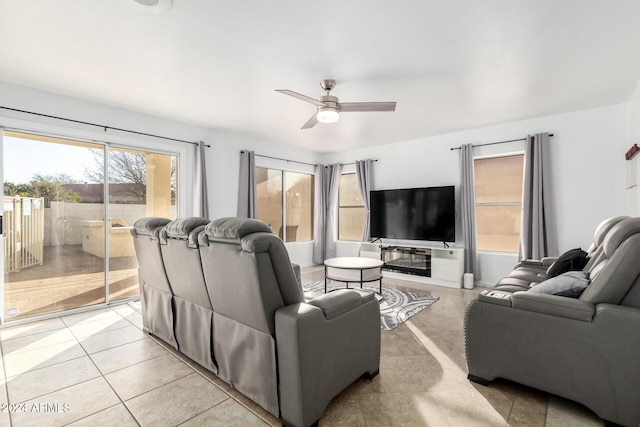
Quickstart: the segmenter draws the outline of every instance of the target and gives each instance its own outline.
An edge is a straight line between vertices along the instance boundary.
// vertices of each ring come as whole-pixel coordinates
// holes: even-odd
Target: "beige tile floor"
[[[0,368],[0,404],[5,404],[0,413],[0,426],[42,426],[53,425],[92,426],[108,425],[117,426],[279,426],[280,422],[198,365],[177,355],[158,341],[142,333],[140,315],[124,305],[0,329],[2,357]],[[393,331],[382,331],[382,349],[380,375],[372,381],[359,380],[332,401],[319,422],[324,426],[601,426],[601,421],[584,407],[557,397],[508,382],[495,382],[487,388],[467,381],[463,337],[463,317],[467,302],[476,295],[477,290],[461,290],[419,285],[421,291],[440,297],[439,301]],[[323,272],[321,268],[303,269],[304,284],[321,279]],[[384,281],[384,286],[411,288],[411,283],[389,279]]]

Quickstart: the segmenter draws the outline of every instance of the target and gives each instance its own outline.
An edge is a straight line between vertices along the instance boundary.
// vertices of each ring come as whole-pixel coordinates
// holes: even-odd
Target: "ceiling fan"
[[[337,97],[330,95],[330,91],[335,87],[336,80],[326,79],[320,82],[322,89],[326,91],[326,95],[320,96],[317,100],[293,91],[285,89],[278,89],[276,91],[313,104],[317,106],[317,112],[303,125],[301,129],[306,129],[311,128],[319,122],[326,123],[332,123],[338,121],[339,117],[339,112],[362,112],[385,111],[395,111],[396,102],[345,102],[341,103]]]

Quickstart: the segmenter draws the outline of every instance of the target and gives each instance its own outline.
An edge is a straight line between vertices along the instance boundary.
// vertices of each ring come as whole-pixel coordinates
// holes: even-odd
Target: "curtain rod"
[[[354,162],[350,162],[352,163],[344,163],[340,164],[343,166],[348,165],[353,165],[357,164]],[[379,160],[377,159],[370,159],[374,162],[376,162]]]
[[[317,166],[316,164],[312,164],[304,162],[276,157],[269,156],[265,155],[255,154],[256,157],[259,157],[272,159],[276,160],[285,161],[289,163],[295,163],[307,165],[312,166]],[[344,163],[340,165],[355,165],[355,161],[351,163]],[[375,159],[372,159],[372,161],[376,162],[379,160]],[[241,150],[241,152],[247,152],[247,150]]]
[[[283,162],[292,163],[298,163],[302,165],[312,166],[314,167],[318,165],[315,165],[310,163],[300,162],[296,160],[282,159],[284,158],[278,157],[266,156],[263,154],[256,154],[256,157],[263,157],[266,159],[282,160]],[[343,166],[350,165],[356,165],[355,161],[350,163],[339,163]],[[376,162],[379,160],[377,159],[373,159],[370,161]],[[245,150],[240,151],[244,153],[247,151]]]
[[[525,138],[519,138],[521,139],[517,139],[502,141],[489,143],[472,145],[472,147],[475,147],[493,145],[507,143],[511,142],[524,141],[527,139]],[[460,147],[453,147],[449,149],[452,150],[459,150],[462,148]],[[549,134],[549,137],[553,137],[555,135],[553,134]]]
[[[307,165],[312,166],[316,166],[316,165],[304,162],[276,157],[269,156],[265,155],[255,154],[256,157],[259,157],[272,159],[276,160],[285,161],[288,163],[295,163]],[[240,152],[247,152],[247,150],[243,150]]]
[[[0,106],[0,109],[3,109],[17,112],[39,116],[49,118],[71,122],[86,125],[98,127],[103,128],[105,132],[110,129],[113,130],[151,137],[195,145],[198,145],[198,142],[189,141],[152,134],[135,131],[119,128],[88,122],[81,121],[67,118],[50,115],[17,109],[8,107]],[[205,147],[210,147],[210,145],[205,145]]]

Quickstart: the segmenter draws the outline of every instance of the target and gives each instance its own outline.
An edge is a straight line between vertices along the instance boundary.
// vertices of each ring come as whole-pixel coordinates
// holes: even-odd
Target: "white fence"
[[[82,245],[82,221],[104,220],[104,205],[100,203],[70,203],[51,201],[51,207],[45,209],[44,224],[44,246]],[[122,218],[130,227],[138,219],[147,216],[147,206],[143,204],[122,204],[110,203],[109,208],[109,218]],[[176,207],[171,206],[171,217],[176,218]]]
[[[5,272],[17,272],[26,267],[43,264],[44,224],[44,200],[40,198],[28,198],[4,196],[3,213],[3,231]]]

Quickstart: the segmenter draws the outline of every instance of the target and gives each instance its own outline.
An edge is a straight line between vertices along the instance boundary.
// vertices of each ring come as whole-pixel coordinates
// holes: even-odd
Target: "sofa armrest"
[[[516,264],[516,267],[527,266],[533,266],[535,267],[542,266],[542,262],[541,260],[529,259],[525,259],[523,260],[522,260]]]
[[[374,298],[373,294],[369,294],[363,297],[357,291],[342,289],[344,290],[337,290],[320,296],[309,301],[307,303],[320,308],[327,320],[332,319],[360,306],[367,301]]]
[[[545,257],[539,260],[533,259],[529,259],[521,260],[514,268],[521,267],[548,267],[552,265],[557,259],[557,257]]]
[[[595,311],[595,306],[591,303],[577,299],[553,295],[524,292],[515,292],[511,297],[512,307],[517,309],[535,312],[543,314],[588,322],[592,321]]]
[[[364,374],[374,374],[379,368],[381,338],[379,304],[373,297],[371,300],[361,301],[361,305],[329,320],[320,307],[307,303],[297,303],[283,307],[276,311],[275,317],[280,403],[281,415],[284,425],[310,425],[319,419],[331,399]],[[351,295],[342,295],[336,291],[319,298],[320,302],[345,299],[351,301]]]
[[[497,290],[493,290],[489,291],[483,291],[479,294],[478,298],[480,301],[498,305],[507,306],[511,307],[511,293]]]

